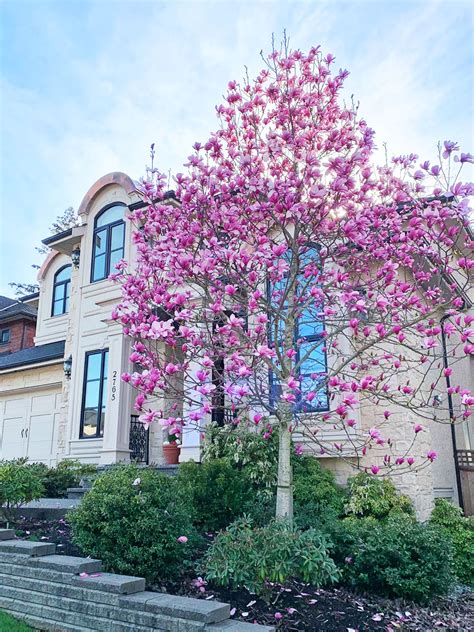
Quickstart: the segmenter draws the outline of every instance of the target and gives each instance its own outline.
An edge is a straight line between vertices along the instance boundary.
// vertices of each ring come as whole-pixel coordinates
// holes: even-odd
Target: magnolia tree
[[[467,419],[473,398],[464,384],[449,385],[450,416],[441,414],[448,400],[439,397],[453,369],[443,360],[443,343],[447,343],[451,363],[474,351],[470,316],[466,313],[472,241],[467,201],[474,188],[459,181],[459,170],[474,159],[448,140],[439,149],[439,162],[432,166],[412,155],[397,158],[381,167],[374,166],[374,133],[354,109],[343,104],[340,94],[347,71],[331,72],[334,58],[314,48],[308,52],[273,52],[255,81],[230,82],[224,103],[216,109],[221,128],[205,143],[196,143],[183,174],[176,175],[176,198],[170,202],[163,176],[154,169],[142,183],[146,206],[132,213],[137,259],[130,270],[123,261],[116,276],[123,285],[123,301],[114,314],[133,341],[134,373],[122,376],[140,391],[136,405],[146,426],[157,421],[177,435],[190,425],[203,429],[211,417],[234,426],[244,422],[265,428],[265,434],[279,433],[277,517],[292,516],[291,442],[295,432],[299,443],[328,455],[337,455],[374,473],[401,472],[426,465],[437,457],[432,449],[414,457],[414,445],[427,420],[436,419],[453,423]],[[392,413],[409,410],[413,419],[411,446],[398,453],[390,435]],[[161,396],[159,411],[148,400]],[[364,426],[364,415],[370,413],[370,427]],[[339,438],[330,442],[326,429]]]

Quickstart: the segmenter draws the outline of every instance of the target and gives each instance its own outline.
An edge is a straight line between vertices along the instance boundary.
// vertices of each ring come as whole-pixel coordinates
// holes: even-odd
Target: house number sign
[[[117,379],[117,371],[115,370],[113,371],[112,380],[112,390],[111,388],[112,396],[111,398],[113,402],[116,398],[117,386],[116,387]]]

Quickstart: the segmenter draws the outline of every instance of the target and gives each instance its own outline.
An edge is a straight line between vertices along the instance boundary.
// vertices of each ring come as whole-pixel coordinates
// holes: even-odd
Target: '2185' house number
[[[117,385],[117,371],[115,370],[113,371],[112,380],[112,387],[111,389],[112,395],[111,397],[112,401],[116,399]]]

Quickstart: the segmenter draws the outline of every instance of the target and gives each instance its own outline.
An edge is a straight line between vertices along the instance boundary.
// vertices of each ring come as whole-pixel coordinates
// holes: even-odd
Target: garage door
[[[1,431],[0,458],[9,459],[27,457],[32,461],[41,461],[50,465],[54,464],[56,457],[57,429],[61,399],[61,394],[56,392],[41,393],[34,393],[2,401],[0,425]]]

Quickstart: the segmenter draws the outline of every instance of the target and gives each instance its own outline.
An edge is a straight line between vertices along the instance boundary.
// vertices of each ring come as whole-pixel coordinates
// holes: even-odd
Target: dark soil
[[[84,556],[79,548],[72,543],[71,532],[70,527],[65,519],[47,520],[36,520],[33,518],[20,517],[14,527],[16,536],[22,539],[55,543],[57,554],[77,556]]]
[[[154,586],[152,590],[161,591],[230,603],[232,618],[252,623],[272,625],[280,632],[362,632],[368,630],[378,630],[390,632],[421,631],[449,631],[472,632],[474,628],[474,592],[460,589],[449,598],[436,600],[426,607],[396,600],[387,600],[371,595],[362,596],[341,588],[325,590],[294,582],[284,587],[274,587],[273,596],[269,604],[244,589],[233,591],[213,586],[192,578],[178,585]],[[57,554],[84,555],[71,541],[70,528],[64,519],[49,521],[38,521],[28,518],[21,518],[15,528],[17,536],[24,539],[52,542],[57,544]]]
[[[301,632],[325,631],[329,632],[361,632],[367,630],[382,630],[389,632],[412,630],[424,631],[439,630],[473,631],[474,627],[474,595],[465,593],[454,598],[441,600],[426,608],[398,601],[386,600],[372,596],[364,597],[342,589],[323,590],[300,584],[293,584],[279,590],[270,605],[246,591],[205,590],[217,599],[231,604],[231,609],[235,608],[234,618],[270,625],[275,625],[278,630]],[[200,597],[205,597],[205,593],[200,593]]]

